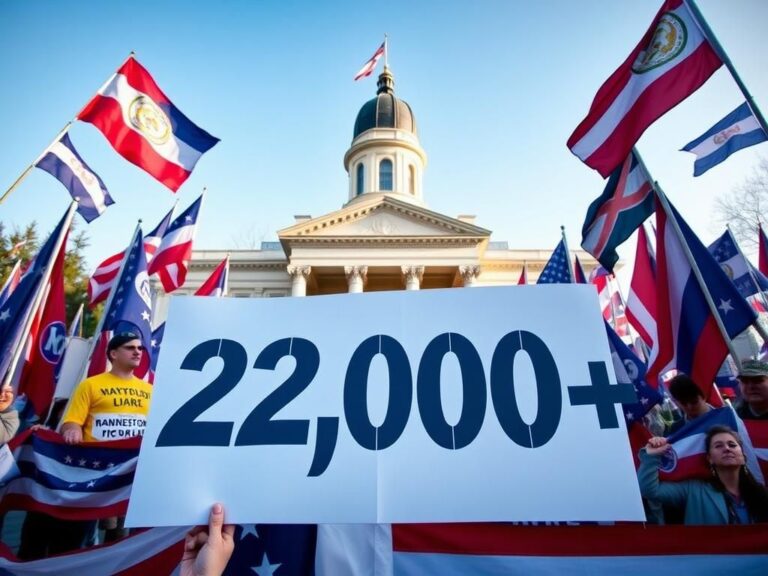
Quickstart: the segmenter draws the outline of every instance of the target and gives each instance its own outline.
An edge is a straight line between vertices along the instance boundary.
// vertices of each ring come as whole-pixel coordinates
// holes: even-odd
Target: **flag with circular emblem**
[[[201,156],[220,141],[193,123],[179,110],[161,90],[147,71],[131,56],[99,91],[78,115],[79,120],[94,124],[104,135],[116,151],[129,161],[143,169],[175,193],[189,176]]]

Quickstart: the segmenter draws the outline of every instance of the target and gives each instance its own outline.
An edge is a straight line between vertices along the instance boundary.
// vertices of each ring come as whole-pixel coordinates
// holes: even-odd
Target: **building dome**
[[[378,128],[392,128],[417,134],[416,121],[410,106],[404,101],[394,96],[394,78],[387,66],[380,75],[377,84],[378,88],[376,97],[366,102],[361,108],[357,116],[354,127],[353,139],[369,129]]]

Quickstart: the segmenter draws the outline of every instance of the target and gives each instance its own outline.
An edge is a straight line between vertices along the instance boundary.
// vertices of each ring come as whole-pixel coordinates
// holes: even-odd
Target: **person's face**
[[[675,399],[675,402],[684,413],[688,420],[694,419],[702,415],[707,412],[708,406],[703,397],[696,395],[695,399],[686,401]]]
[[[135,369],[140,365],[142,356],[143,348],[140,340],[136,339],[128,342],[111,351],[110,356],[112,364],[119,368],[126,369]]]
[[[5,409],[12,404],[14,397],[12,388],[9,384],[2,387],[0,391],[0,409],[4,410]]]
[[[745,464],[745,458],[741,447],[735,437],[728,433],[718,433],[712,437],[708,454],[708,459],[711,464],[716,467],[737,467]]]
[[[742,396],[747,403],[765,406],[768,405],[768,377],[764,376],[743,376],[739,378]]]

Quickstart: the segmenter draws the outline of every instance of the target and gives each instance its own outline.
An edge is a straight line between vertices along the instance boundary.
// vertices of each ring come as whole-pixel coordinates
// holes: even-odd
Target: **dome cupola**
[[[394,94],[394,77],[386,64],[377,81],[377,95],[362,106],[355,120],[352,143],[344,158],[344,165],[349,175],[349,188],[348,203],[370,194],[388,194],[419,205],[424,205],[421,185],[423,171],[426,164],[426,155],[419,142],[415,118],[410,106]]]

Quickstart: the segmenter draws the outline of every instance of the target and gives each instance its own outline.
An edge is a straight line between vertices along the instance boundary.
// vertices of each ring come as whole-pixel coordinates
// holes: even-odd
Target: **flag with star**
[[[72,221],[73,212],[70,208],[42,246],[11,294],[0,306],[0,381],[4,378],[10,367],[14,354],[27,339],[30,327],[26,321],[34,314],[42,299],[38,299],[39,291],[48,289],[43,281],[47,271],[52,268],[60,252],[64,251],[66,246],[66,237]]]
[[[606,321],[605,326],[608,337],[609,345],[615,373],[618,383],[628,383],[633,385],[638,399],[636,403],[621,405],[628,428],[633,423],[641,420],[652,407],[661,403],[663,398],[660,392],[648,385],[645,379],[646,368],[644,364],[629,348]]]
[[[125,515],[139,452],[140,438],[75,445],[67,445],[59,434],[47,429],[40,429],[35,431],[29,430],[17,436],[9,444],[19,471],[19,476],[9,480],[0,490],[0,514],[10,510],[24,510],[41,512],[57,518],[71,520],[92,520]]]
[[[149,374],[151,354],[151,293],[142,233],[138,228],[131,245],[127,251],[127,261],[115,285],[116,291],[106,312],[101,335],[92,356],[88,372],[89,376],[101,373],[106,370],[106,344],[113,335],[128,332],[138,335],[145,349],[141,364],[134,372],[135,377],[143,378]]]
[[[317,537],[317,525],[256,524],[258,525],[238,525],[235,530],[235,547],[233,555],[224,572],[224,576],[235,576],[245,574],[255,574],[259,576],[307,576],[315,573],[315,560]]]
[[[750,263],[746,259],[738,248],[736,241],[729,229],[707,248],[724,271],[733,282],[741,295],[746,298],[759,292],[768,290],[768,278]]]
[[[569,257],[565,245],[565,241],[561,240],[543,269],[537,280],[536,284],[546,284],[573,283],[569,263]]]
[[[188,263],[191,258],[193,243],[196,231],[196,226],[204,195],[203,194],[175,219],[171,223],[166,230],[159,246],[149,265],[149,274],[158,276],[166,293],[170,293],[183,285],[185,281],[188,267]]]
[[[756,320],[755,313],[711,254],[671,204],[669,215],[659,203],[657,207],[657,273],[656,278],[657,306],[657,338],[652,349],[647,376],[649,384],[657,387],[660,376],[673,369],[686,373],[702,388],[703,395],[711,402],[717,402],[716,398],[710,398],[714,381],[720,367],[728,354],[728,345],[707,302],[706,289],[729,338],[734,339]],[[698,281],[692,265],[696,266],[703,280],[703,287]],[[686,244],[694,263],[689,262],[683,242]],[[679,225],[679,235],[671,221],[673,217]]]

